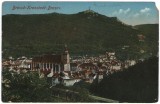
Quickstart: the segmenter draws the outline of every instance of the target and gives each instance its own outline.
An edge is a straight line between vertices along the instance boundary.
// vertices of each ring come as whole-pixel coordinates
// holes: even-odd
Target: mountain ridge
[[[84,11],[76,14],[72,14],[68,15],[54,13],[50,14],[18,15],[8,15],[2,16],[2,32],[3,30],[2,39],[2,46],[3,56],[13,55],[14,56],[20,56],[24,54],[29,56],[33,56],[37,54],[42,54],[46,52],[53,52],[55,53],[61,51],[63,48],[64,44],[67,44],[70,50],[71,54],[90,54],[103,53],[106,51],[115,51],[122,54],[124,50],[120,49],[125,45],[129,45],[131,48],[126,51],[128,51],[135,54],[139,49],[140,44],[137,38],[137,35],[140,31],[136,29],[129,25],[127,25],[122,22],[115,17],[109,17],[96,13],[85,13]]]

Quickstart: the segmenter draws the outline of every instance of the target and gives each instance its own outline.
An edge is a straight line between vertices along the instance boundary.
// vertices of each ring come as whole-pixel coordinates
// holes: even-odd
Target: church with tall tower
[[[65,45],[64,50],[61,54],[49,54],[43,55],[36,57],[35,56],[32,60],[31,67],[31,71],[38,71],[40,73],[44,73],[46,75],[52,73],[54,75],[55,73],[59,73],[64,71],[66,72],[70,71],[70,59],[69,52],[67,46],[68,45]]]

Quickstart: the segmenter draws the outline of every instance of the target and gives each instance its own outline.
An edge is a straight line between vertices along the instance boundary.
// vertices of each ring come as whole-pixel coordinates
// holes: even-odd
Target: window
[[[50,67],[52,70],[52,64],[50,62]]]
[[[49,63],[47,63],[47,68],[49,68]]]
[[[59,71],[59,68],[57,64],[56,67],[56,71]]]
[[[36,64],[36,68],[39,68],[39,64]]]

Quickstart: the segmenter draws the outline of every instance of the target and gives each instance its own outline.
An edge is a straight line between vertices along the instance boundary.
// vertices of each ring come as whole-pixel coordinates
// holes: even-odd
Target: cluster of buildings
[[[134,60],[127,60],[124,62],[122,62],[116,58],[115,53],[116,52],[107,52],[103,55],[101,55],[97,57],[87,57],[89,56],[83,57],[72,57],[71,59],[68,51],[67,46],[65,46],[65,51],[60,54],[51,54],[43,55],[35,57],[28,59],[28,58],[23,56],[23,57],[16,59],[16,60],[11,57],[7,60],[3,60],[2,65],[3,68],[9,68],[10,71],[21,72],[21,71],[25,72],[29,71],[38,72],[40,78],[46,77],[48,82],[52,85],[50,86],[54,86],[58,84],[62,84],[66,86],[70,86],[75,85],[73,84],[82,80],[86,82],[91,83],[96,79],[99,81],[100,81],[105,77],[106,77],[110,74],[115,73],[113,72],[119,71],[128,67],[136,64],[136,61]]]

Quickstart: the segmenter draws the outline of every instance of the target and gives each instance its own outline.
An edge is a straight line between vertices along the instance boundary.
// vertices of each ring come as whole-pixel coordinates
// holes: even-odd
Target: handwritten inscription
[[[13,5],[12,10],[55,10],[62,9],[60,7],[50,6],[17,6]]]

